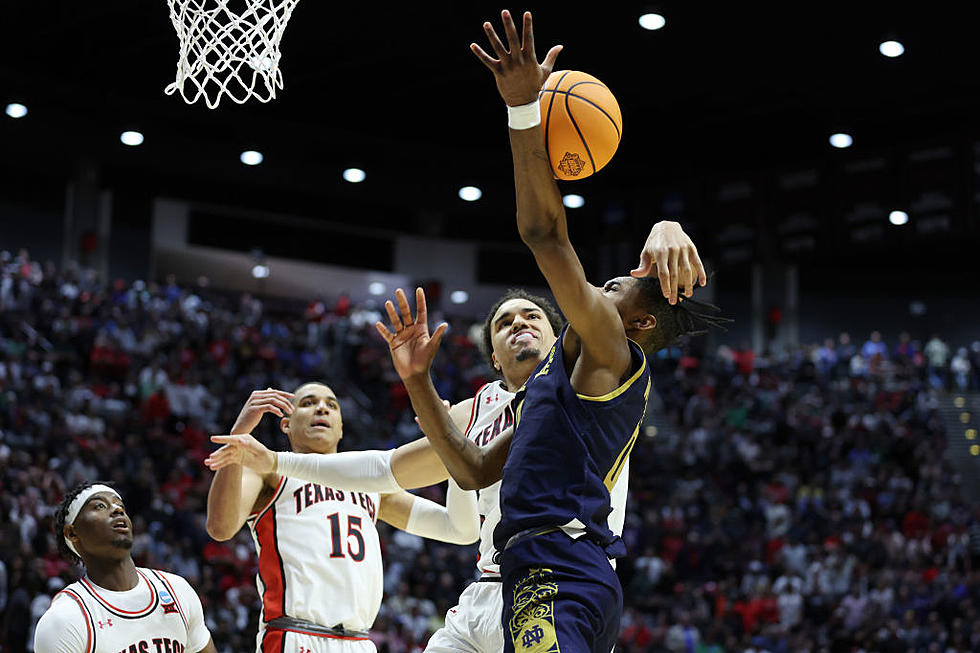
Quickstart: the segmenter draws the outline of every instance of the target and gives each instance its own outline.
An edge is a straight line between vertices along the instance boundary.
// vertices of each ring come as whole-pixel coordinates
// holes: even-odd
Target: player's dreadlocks
[[[64,528],[66,521],[68,510],[72,502],[81,492],[90,487],[97,484],[107,484],[103,481],[92,481],[79,484],[66,493],[56,510],[53,528],[59,554],[65,559],[74,564],[81,564],[81,559],[72,551],[68,547],[65,541],[64,534]]]
[[[649,354],[673,345],[685,337],[704,335],[712,328],[726,330],[725,325],[734,321],[720,315],[721,309],[714,305],[679,295],[676,305],[671,305],[663,295],[659,281],[656,277],[638,278],[638,289],[646,301],[646,310],[657,319],[656,327],[651,330],[646,342],[640,343],[645,353]]]

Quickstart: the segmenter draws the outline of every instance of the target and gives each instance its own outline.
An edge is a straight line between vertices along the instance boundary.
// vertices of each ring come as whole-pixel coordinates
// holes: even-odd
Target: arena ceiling
[[[562,187],[586,197],[586,206],[572,212],[578,231],[592,243],[635,235],[657,216],[678,216],[702,237],[717,260],[825,258],[829,253],[858,260],[914,253],[926,237],[938,249],[977,240],[977,120],[980,98],[972,23],[965,14],[912,3],[605,3],[590,11],[582,3],[533,2],[539,49],[562,42],[559,68],[581,69],[602,78],[618,97],[624,114],[624,141],[610,166],[594,178]],[[5,195],[51,194],[83,158],[97,162],[106,187],[355,221],[363,226],[461,238],[512,239],[513,192],[504,111],[490,75],[467,50],[471,41],[482,42],[482,20],[499,21],[499,4],[481,2],[359,3],[299,2],[283,39],[284,88],[272,103],[223,104],[215,112],[162,93],[175,74],[177,42],[164,1],[102,0],[86,3],[23,0],[5,5],[5,55],[0,64],[0,103],[22,102],[30,112],[20,121],[0,116]],[[646,32],[636,18],[651,8],[667,17],[665,29]],[[878,44],[889,38],[902,41],[906,54],[892,60],[879,54]],[[844,151],[829,147],[829,135],[840,130],[854,135],[854,145]],[[886,216],[896,207],[909,212],[912,222],[901,230],[890,227]],[[143,145],[131,149],[118,141],[124,129],[137,129],[146,136]],[[264,164],[249,169],[237,159],[244,149],[261,150]],[[344,183],[340,172],[350,165],[368,171],[365,183]],[[484,189],[481,201],[461,201],[456,190],[467,183]]]

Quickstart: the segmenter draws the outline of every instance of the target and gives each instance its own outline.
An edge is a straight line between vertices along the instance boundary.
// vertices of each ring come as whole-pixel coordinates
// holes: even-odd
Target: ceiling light
[[[382,283],[376,281],[369,284],[368,289],[369,293],[376,296],[384,294],[386,290],[386,286]]]
[[[241,162],[246,165],[253,166],[262,163],[264,157],[260,152],[251,150],[241,152],[240,158]]]
[[[357,168],[348,168],[343,171],[343,179],[351,183],[359,183],[365,180],[366,174],[364,170]]]
[[[575,209],[584,206],[585,200],[581,195],[575,194],[568,194],[564,195],[562,199],[564,206]]]
[[[465,186],[460,188],[458,193],[460,198],[466,201],[476,201],[482,197],[482,191],[478,188],[474,186]]]
[[[270,269],[267,265],[261,264],[256,264],[252,269],[251,273],[254,278],[259,279],[264,279],[270,277]]]
[[[137,131],[124,131],[120,137],[121,142],[129,146],[136,146],[140,145],[144,142],[144,138],[143,134]]]
[[[836,148],[846,148],[851,146],[853,142],[853,139],[851,135],[846,133],[835,133],[830,136],[830,144]]]
[[[890,58],[895,58],[901,56],[905,51],[904,47],[900,42],[892,40],[882,42],[879,46],[879,52],[883,55]]]
[[[456,290],[451,293],[450,297],[451,301],[455,304],[462,304],[467,302],[469,297],[467,292],[463,290]]]
[[[639,23],[645,30],[658,30],[664,27],[666,22],[664,17],[662,15],[654,13],[647,13],[639,17]]]
[[[23,117],[27,115],[28,111],[25,105],[18,103],[11,103],[6,106],[5,112],[8,116],[15,119]]]
[[[903,211],[896,210],[890,212],[889,217],[889,222],[894,225],[898,226],[908,224],[909,217],[907,213]]]

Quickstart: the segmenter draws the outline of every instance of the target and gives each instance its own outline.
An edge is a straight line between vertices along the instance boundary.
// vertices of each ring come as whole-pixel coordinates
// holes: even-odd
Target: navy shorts
[[[502,617],[506,653],[611,653],[618,637],[622,605],[622,588],[603,548],[585,538],[574,540],[560,531],[524,538],[506,549],[501,556],[502,589],[504,602]]]

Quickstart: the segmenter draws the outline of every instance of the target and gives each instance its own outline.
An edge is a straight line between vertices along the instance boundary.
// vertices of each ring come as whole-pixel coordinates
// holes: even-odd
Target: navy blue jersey
[[[585,535],[607,549],[611,557],[626,554],[620,540],[609,528],[610,494],[635,442],[645,414],[651,379],[645,355],[636,343],[629,341],[632,360],[630,376],[620,387],[600,397],[589,397],[578,394],[573,388],[565,366],[562,345],[567,325],[545,360],[536,368],[524,389],[518,396],[517,425],[503,471],[500,499],[502,515],[494,534],[495,547],[502,551],[511,537],[525,530],[542,527],[558,527],[574,537]]]

